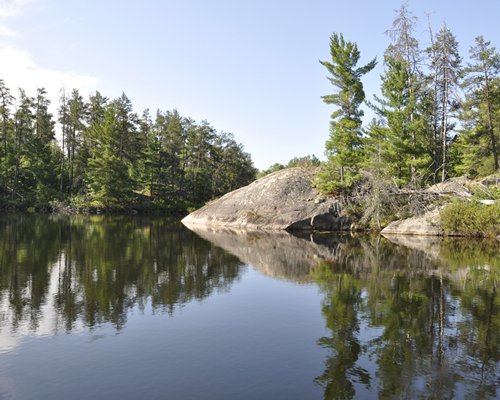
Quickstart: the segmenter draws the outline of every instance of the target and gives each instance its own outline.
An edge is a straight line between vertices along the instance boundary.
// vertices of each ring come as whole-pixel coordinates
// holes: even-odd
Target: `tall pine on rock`
[[[384,54],[384,62],[385,70],[382,76],[381,97],[375,97],[376,104],[371,105],[381,119],[382,126],[374,125],[375,131],[369,131],[369,136],[378,139],[369,141],[378,146],[368,148],[371,159],[376,154],[377,158],[381,158],[383,162],[378,164],[382,168],[385,175],[395,178],[398,184],[402,185],[410,183],[414,186],[420,186],[425,176],[425,169],[430,162],[429,158],[426,154],[425,123],[419,106],[423,95],[423,75],[420,71],[420,52],[417,40],[414,35],[416,19],[403,5],[398,11],[391,28],[387,32],[391,39],[391,43]]]
[[[465,128],[458,142],[462,165],[457,168],[460,172],[472,175],[483,174],[488,174],[499,169],[499,133],[500,127],[497,115],[500,109],[500,82],[499,78],[500,68],[500,56],[490,42],[479,36],[476,40],[475,46],[471,47],[470,52],[472,63],[468,64],[464,71],[466,78],[463,85],[467,95],[462,105],[462,111],[461,115]]]
[[[430,76],[431,84],[428,92],[430,96],[432,105],[432,110],[429,124],[432,128],[433,132],[433,151],[434,179],[443,181],[447,178],[449,171],[450,158],[448,152],[451,139],[451,132],[453,131],[455,124],[451,122],[453,113],[457,109],[456,90],[459,85],[461,58],[458,52],[458,44],[455,37],[445,24],[434,38],[431,31],[431,46],[426,50],[429,56],[432,71]]]
[[[376,58],[363,67],[356,67],[360,57],[360,53],[356,44],[345,40],[342,34],[334,33],[330,39],[330,47],[331,61],[319,61],[322,65],[326,67],[331,76],[327,78],[338,91],[332,94],[321,97],[325,103],[338,106],[331,116],[330,137],[326,143],[326,152],[328,159],[326,166],[318,176],[317,183],[322,191],[331,192],[349,188],[357,178],[360,163],[362,159],[361,151],[362,147],[361,120],[364,112],[359,109],[365,98],[361,77],[373,69],[376,64]]]

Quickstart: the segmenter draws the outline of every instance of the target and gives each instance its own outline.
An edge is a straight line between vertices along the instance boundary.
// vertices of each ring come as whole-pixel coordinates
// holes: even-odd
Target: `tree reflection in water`
[[[385,398],[494,398],[499,396],[500,378],[500,302],[497,290],[500,278],[499,243],[449,240],[430,242],[415,238],[408,239],[400,246],[378,237],[351,238],[328,235],[293,237],[285,233],[277,235],[206,231],[199,234],[207,240],[173,223],[166,223],[163,219],[92,216],[16,216],[0,218],[0,331],[25,329],[39,331],[47,325],[47,315],[52,332],[59,330],[71,331],[81,326],[92,328],[110,322],[118,331],[124,327],[129,309],[150,304],[153,310],[172,314],[180,306],[194,299],[204,299],[215,291],[225,291],[241,276],[245,264],[255,265],[257,270],[272,277],[301,283],[316,282],[324,295],[322,311],[329,334],[318,339],[318,345],[327,350],[324,371],[313,380],[323,387],[325,399],[349,399],[363,396]]]
[[[15,331],[21,323],[36,331],[43,313],[50,312],[56,328],[61,327],[69,331],[79,324],[90,327],[110,321],[119,330],[125,324],[128,309],[136,305],[143,306],[149,300],[154,309],[172,313],[175,308],[193,299],[202,299],[208,296],[215,290],[226,290],[241,273],[241,262],[236,258],[175,224],[168,224],[162,219],[92,216],[41,216],[15,215],[4,217],[0,220],[0,302],[4,310],[1,317],[2,327],[9,327]],[[53,310],[46,309],[49,304]]]
[[[495,398],[500,384],[500,301],[496,293],[500,275],[500,247],[498,242],[451,240],[411,237],[386,239],[378,237],[351,237],[325,234],[315,235],[303,234],[298,237],[283,233],[243,232],[192,227],[199,235],[232,253],[261,272],[271,276],[296,282],[316,281],[324,295],[322,310],[330,335],[319,339],[317,344],[329,351],[324,372],[314,381],[324,387],[324,399],[348,399],[361,397],[398,398]]]
[[[314,380],[325,388],[324,399],[350,399],[367,390],[380,398],[496,398],[500,382],[500,301],[496,293],[500,277],[500,260],[498,244],[482,242],[446,241],[435,245],[428,252],[401,246],[396,246],[384,239],[354,239],[338,245],[337,259],[321,261],[312,269],[312,274],[324,293],[323,314],[332,336],[319,339],[318,344],[329,349],[330,353],[325,363],[325,372]]]

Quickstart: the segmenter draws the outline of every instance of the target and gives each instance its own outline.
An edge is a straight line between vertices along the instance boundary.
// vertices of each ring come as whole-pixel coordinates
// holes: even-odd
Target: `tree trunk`
[[[447,127],[447,121],[448,115],[447,111],[449,92],[449,73],[447,64],[448,60],[446,49],[446,46],[444,49],[443,72],[443,85],[444,83],[442,98],[442,135],[441,139],[442,153],[442,162],[441,181],[444,182],[446,178],[447,172],[447,138],[448,134]]]
[[[60,192],[62,195],[64,188],[64,180],[65,152],[66,129],[66,125],[64,120],[63,119],[62,128],[62,140],[61,157],[60,178]]]
[[[485,85],[487,104],[488,129],[490,135],[490,139],[492,148],[492,152],[494,161],[494,168],[496,172],[499,168],[498,153],[497,154],[495,134],[493,123],[492,112],[489,82],[489,78],[486,69],[484,73],[485,77]]]

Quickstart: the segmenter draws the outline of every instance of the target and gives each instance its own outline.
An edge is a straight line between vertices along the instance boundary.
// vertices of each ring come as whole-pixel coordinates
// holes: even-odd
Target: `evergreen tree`
[[[30,170],[30,151],[35,150],[32,146],[34,134],[34,118],[33,111],[34,99],[29,97],[23,89],[19,89],[18,107],[14,114],[14,140],[12,153],[13,157],[10,167],[10,184],[11,200],[19,199],[24,203],[28,202],[27,192],[31,192],[35,184],[35,180]]]
[[[151,189],[152,173],[151,164],[153,153],[152,141],[153,139],[152,133],[153,127],[153,123],[148,109],[144,110],[142,115],[138,122],[138,134],[140,135],[143,146],[143,155],[140,159],[137,165],[137,170],[136,172],[137,180],[143,193],[147,193],[152,196]]]
[[[203,202],[210,200],[213,196],[211,189],[212,162],[211,158],[214,153],[214,149],[213,142],[216,136],[215,129],[204,120],[201,125],[196,124],[191,120],[187,127],[186,146],[187,153],[185,156],[185,166],[184,170],[185,176],[184,184],[186,188],[186,198],[194,205],[203,204]]]
[[[95,143],[93,143],[89,135],[89,130],[103,123],[105,118],[106,108],[108,104],[108,98],[103,96],[98,90],[94,94],[89,97],[86,109],[85,120],[85,124],[86,128],[83,133],[82,138],[82,143],[79,158],[84,166],[87,162],[93,149],[92,148]]]
[[[459,141],[461,149],[462,166],[458,167],[459,171],[475,174],[479,172],[485,174],[490,173],[499,169],[499,122],[495,115],[500,109],[500,87],[499,83],[500,61],[500,56],[490,42],[480,36],[476,38],[476,45],[470,48],[470,56],[474,63],[469,63],[464,70],[466,78],[462,84],[466,92],[466,99],[462,104],[462,118],[466,127]]]
[[[34,118],[35,122],[33,144],[32,142],[33,150],[30,157],[33,168],[33,174],[36,179],[36,191],[35,196],[37,203],[46,204],[56,197],[57,185],[57,167],[59,152],[55,140],[55,122],[52,115],[48,110],[51,101],[47,99],[47,91],[42,88],[37,90]]]
[[[330,192],[335,190],[348,188],[356,178],[361,160],[362,135],[361,130],[361,119],[363,112],[360,107],[365,98],[361,77],[373,69],[376,64],[376,59],[361,67],[356,67],[360,57],[360,53],[356,44],[345,40],[342,34],[334,33],[330,39],[330,47],[331,61],[319,61],[322,65],[326,67],[331,76],[327,78],[339,92],[321,97],[326,104],[332,104],[338,107],[331,115],[330,137],[326,144],[326,152],[328,160],[325,170],[318,177],[318,182],[322,190]]]
[[[213,167],[211,175],[211,189],[213,197],[217,197],[249,183],[254,180],[257,171],[253,166],[250,155],[244,152],[242,145],[237,143],[232,134],[223,132],[215,138],[212,156],[212,163]]]
[[[69,187],[70,194],[75,193],[82,187],[83,181],[83,176],[85,168],[84,161],[78,158],[79,154],[78,153],[81,149],[83,139],[82,137],[85,127],[86,105],[82,97],[77,89],[73,89],[71,96],[68,100],[67,105],[67,134],[66,138],[67,148]]]
[[[10,93],[10,89],[6,86],[4,81],[0,78],[0,132],[1,136],[0,141],[0,185],[5,195],[8,189],[7,189],[9,169],[8,155],[9,143],[11,132],[10,109],[14,98]]]
[[[104,120],[99,124],[94,124],[89,130],[89,136],[92,140],[94,144],[92,148],[86,171],[86,182],[91,206],[100,207],[123,208],[132,201],[133,191],[135,188],[135,183],[132,175],[131,164],[120,152],[120,143],[123,139],[122,122],[117,103],[112,103],[106,109]]]
[[[102,123],[105,118],[105,114],[106,106],[108,102],[108,98],[103,96],[98,90],[93,95],[89,96],[88,106],[87,107],[86,122],[87,126],[90,126]]]
[[[65,182],[67,181],[65,152],[68,146],[67,145],[68,132],[69,116],[68,97],[67,97],[65,88],[62,88],[61,91],[60,101],[60,105],[58,109],[58,122],[60,123],[61,131],[61,146],[60,169],[60,174],[59,191],[62,196],[66,188]]]
[[[118,140],[117,144],[118,148],[118,155],[121,159],[125,159],[130,162],[135,166],[137,162],[142,155],[142,139],[137,130],[138,120],[138,116],[134,113],[131,101],[123,92],[120,97],[112,101],[112,105],[115,109],[117,121],[117,127]]]
[[[426,156],[425,123],[419,105],[423,95],[423,78],[420,69],[420,52],[417,40],[414,36],[416,20],[407,9],[404,4],[400,9],[389,33],[392,42],[385,52],[384,59],[385,72],[382,76],[381,98],[375,97],[377,104],[372,106],[381,119],[382,126],[377,126],[375,131],[368,131],[369,135],[373,134],[379,140],[371,142],[376,145],[375,152],[379,158],[383,159],[385,163],[378,163],[378,167],[383,167],[385,174],[397,178],[398,184],[406,184],[410,182],[417,186],[422,180],[423,171],[429,162]]]
[[[432,82],[429,92],[431,97],[432,111],[429,125],[433,127],[434,161],[434,181],[441,174],[441,181],[445,180],[448,174],[448,168],[450,161],[448,155],[448,149],[451,139],[451,132],[453,131],[455,124],[451,122],[452,114],[457,108],[457,97],[456,92],[459,86],[461,58],[458,52],[458,44],[452,32],[444,25],[434,39],[431,30],[431,45],[427,50],[430,60],[431,68],[432,72],[429,78]]]
[[[191,156],[190,151],[186,149],[187,129],[190,123],[184,118],[180,114],[177,110],[163,112],[158,111],[155,124],[157,146],[156,167],[156,192],[165,199],[172,199],[187,192],[184,183],[184,173],[186,166],[187,159]]]
[[[182,116],[176,111],[163,113],[159,111],[154,124],[147,109],[139,119],[125,94],[110,102],[98,92],[90,96],[87,104],[76,89],[68,97],[63,89],[58,110],[61,138],[59,147],[55,139],[55,122],[49,110],[50,102],[44,89],[39,89],[34,99],[21,90],[16,102],[0,79],[0,197],[3,205],[47,207],[52,200],[63,200],[77,207],[92,207],[121,209],[142,204],[146,207],[147,195],[151,196],[153,206],[184,211],[191,206],[198,206],[214,197],[249,183],[255,178],[256,171],[249,156],[231,135],[219,134],[206,122],[198,123]],[[10,113],[11,104],[17,104],[14,113]]]

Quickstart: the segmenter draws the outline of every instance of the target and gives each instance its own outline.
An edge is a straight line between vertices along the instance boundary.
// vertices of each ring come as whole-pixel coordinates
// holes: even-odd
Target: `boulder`
[[[322,196],[312,184],[317,170],[313,168],[298,168],[280,170],[259,179],[247,186],[231,192],[190,214],[181,221],[186,225],[201,225],[213,227],[220,227],[256,230],[314,230],[337,231],[349,229],[349,222],[341,213],[341,203],[334,198]]]
[[[472,196],[468,186],[471,182],[464,176],[459,177],[451,178],[443,182],[438,183],[431,186],[425,190],[425,192],[437,194],[442,195],[451,195],[460,197],[464,198],[468,198]]]
[[[385,227],[381,232],[384,235],[392,235],[396,234],[411,235],[422,235],[439,236],[443,234],[443,232],[440,223],[439,209],[435,209],[420,216],[408,218],[407,219],[394,221]]]

